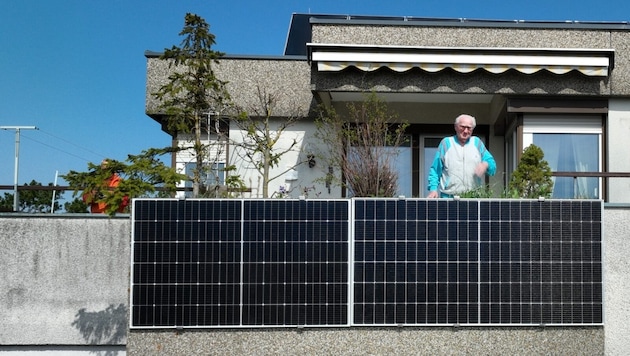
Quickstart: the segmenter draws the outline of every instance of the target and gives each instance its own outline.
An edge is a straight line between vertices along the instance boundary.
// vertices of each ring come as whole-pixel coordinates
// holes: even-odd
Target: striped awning
[[[571,71],[577,71],[585,75],[603,77],[608,76],[612,60],[612,50],[568,50],[530,49],[484,49],[474,48],[449,50],[445,49],[418,48],[414,50],[407,47],[397,51],[390,47],[382,51],[378,48],[368,47],[361,47],[341,48],[337,46],[325,48],[317,46],[311,48],[311,61],[316,63],[318,71],[329,72],[341,71],[349,67],[355,67],[363,71],[374,71],[384,67],[397,72],[403,72],[416,68],[429,72],[437,72],[449,68],[461,73],[467,73],[480,69],[497,74],[503,73],[512,69],[528,75],[543,70],[558,74],[565,74]]]

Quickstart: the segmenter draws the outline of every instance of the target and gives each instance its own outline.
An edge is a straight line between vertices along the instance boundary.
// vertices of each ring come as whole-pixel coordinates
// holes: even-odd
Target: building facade
[[[225,56],[215,68],[219,77],[228,82],[228,89],[238,106],[247,107],[255,100],[259,87],[276,94],[279,99],[272,116],[279,121],[299,114],[304,118],[282,135],[286,142],[300,142],[274,170],[281,176],[270,183],[270,191],[286,191],[293,196],[341,197],[346,194],[341,188],[325,184],[321,179],[333,169],[322,164],[296,164],[313,154],[325,151],[316,138],[314,119],[320,105],[330,106],[343,115],[349,103],[363,101],[366,93],[376,93],[400,119],[408,122],[408,146],[399,148],[396,168],[399,174],[399,194],[411,197],[425,197],[427,171],[441,137],[454,134],[453,121],[462,112],[477,118],[476,135],[481,137],[497,161],[497,174],[489,180],[490,187],[499,194],[504,190],[524,148],[533,143],[542,148],[554,175],[554,198],[595,198],[614,203],[630,201],[630,160],[625,153],[624,144],[630,129],[630,26],[626,23],[599,23],[500,21],[293,14],[283,56]],[[151,94],[166,82],[170,67],[155,53],[147,52],[147,113],[158,122],[163,122],[158,103]],[[252,197],[261,197],[260,178],[256,172],[238,160],[238,154],[228,144],[219,157],[208,161],[216,171],[228,163],[237,165]],[[191,159],[183,154],[174,159],[174,164],[183,171]],[[229,137],[236,140],[240,135],[235,125],[230,125]],[[185,143],[185,138],[175,136],[174,140]]]

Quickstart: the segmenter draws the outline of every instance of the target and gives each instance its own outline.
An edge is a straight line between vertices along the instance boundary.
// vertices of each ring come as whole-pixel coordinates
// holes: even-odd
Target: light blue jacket
[[[439,191],[440,196],[451,196],[469,191],[479,187],[483,184],[483,180],[474,174],[474,170],[477,165],[482,162],[488,162],[488,167],[486,174],[490,176],[494,175],[496,171],[496,162],[481,140],[476,136],[471,136],[464,146],[459,145],[456,135],[442,139],[437,151],[428,175],[428,191]]]

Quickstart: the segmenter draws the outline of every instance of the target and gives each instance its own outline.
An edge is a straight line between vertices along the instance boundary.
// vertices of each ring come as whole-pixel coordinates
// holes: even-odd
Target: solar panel
[[[198,200],[134,199],[132,222],[131,328],[218,327],[249,327],[415,325],[597,325],[603,324],[602,235],[602,202],[590,200],[507,200],[385,199],[358,198],[349,200]]]
[[[133,211],[132,327],[175,327],[348,325],[348,201],[260,200],[135,200]]]
[[[243,255],[243,325],[276,326],[309,325],[313,326],[348,325],[347,307],[348,301],[348,216],[349,206],[347,201],[321,201],[249,200],[244,202]]]
[[[234,200],[185,201],[171,200],[134,200],[132,284],[132,325],[159,327],[210,325],[240,325],[239,301],[241,266],[241,202]]]
[[[469,218],[477,214],[477,203],[473,201],[428,200],[424,199],[408,200],[366,200],[356,199],[355,204],[354,308],[354,325],[399,325],[466,324],[478,322],[478,275],[477,271],[478,243],[478,222]]]
[[[598,324],[603,322],[602,297],[601,224],[601,203],[596,201],[573,200],[569,201],[524,202],[520,201],[480,202],[480,322],[486,324]],[[498,210],[499,218],[494,217]]]
[[[562,201],[500,200],[391,200],[355,199],[353,325],[533,325],[547,324],[569,325],[602,324],[601,202],[584,200]]]

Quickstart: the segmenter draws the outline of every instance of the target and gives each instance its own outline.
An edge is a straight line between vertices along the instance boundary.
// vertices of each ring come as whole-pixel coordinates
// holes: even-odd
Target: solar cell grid
[[[383,210],[388,213],[380,214],[385,221],[371,222],[370,218],[377,215],[358,213],[355,222],[359,227],[355,232],[355,253],[354,324],[425,324],[431,321],[443,323],[474,320],[473,316],[459,312],[464,309],[454,305],[449,309],[449,303],[456,303],[467,300],[469,289],[459,287],[460,282],[471,276],[458,263],[461,257],[468,258],[468,238],[460,230],[468,232],[466,220],[461,214],[469,211],[468,205],[452,201],[402,200],[379,200],[365,202],[359,199],[355,202],[357,211],[361,212],[365,206],[370,206],[370,212]],[[374,234],[364,226],[377,225],[378,233]],[[431,315],[416,315],[428,308]],[[457,243],[461,236],[462,243]]]
[[[213,327],[388,325],[499,325],[566,324],[589,325],[602,323],[601,201],[578,201],[378,199],[358,198],[351,200],[134,200],[133,218],[131,327]]]
[[[235,313],[239,292],[240,265],[239,224],[240,218],[238,202],[224,201],[213,201],[141,200],[134,203],[134,226],[132,300],[133,326],[172,327],[179,325],[197,326],[213,320],[224,325],[235,325],[240,317]],[[228,213],[235,215],[228,219]]]
[[[586,227],[593,222],[582,220],[585,202],[579,201],[550,201],[545,203],[531,205],[526,202],[513,202],[510,208],[521,213],[514,215],[512,226],[522,224],[520,228],[511,230],[505,237],[506,229],[497,228],[493,223],[484,224],[482,229],[487,229],[488,238],[483,241],[480,246],[482,253],[481,269],[490,273],[482,273],[482,284],[486,278],[490,285],[483,289],[481,314],[495,315],[483,320],[490,323],[522,323],[524,319],[529,323],[549,323],[553,324],[572,323],[600,323],[601,319],[577,318],[572,311],[592,305],[584,305],[583,290],[593,282],[589,276],[581,273],[582,266],[589,257],[583,255],[580,241],[584,239],[600,244],[600,236],[584,236],[583,231],[589,231]],[[529,212],[530,222],[540,210],[541,222],[527,223],[527,215],[523,216],[522,212]],[[520,305],[517,319],[511,312],[516,309],[515,305]],[[494,290],[491,283],[498,283],[501,287]],[[535,305],[541,304],[541,308],[530,307],[527,303]],[[498,266],[498,273],[492,273],[494,266]],[[511,308],[501,307],[502,303],[507,303]],[[596,207],[602,205],[590,203]],[[515,264],[516,260],[524,263]],[[602,258],[599,253],[596,259]],[[509,267],[504,266],[509,261]]]
[[[249,217],[243,224],[243,240],[244,268],[242,301],[243,305],[242,325],[332,325],[347,324],[347,310],[348,278],[348,216],[341,205],[323,201],[291,201],[285,200],[263,201],[248,201],[244,202],[245,217]]]

